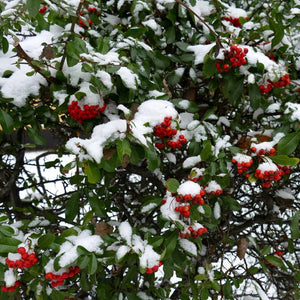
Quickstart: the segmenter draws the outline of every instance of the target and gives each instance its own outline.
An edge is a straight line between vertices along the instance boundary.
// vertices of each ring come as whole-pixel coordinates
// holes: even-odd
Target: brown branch
[[[56,78],[51,76],[47,76],[42,72],[43,70],[42,68],[38,66],[33,63],[34,59],[28,55],[20,45],[18,40],[16,40],[14,44],[15,49],[16,47],[17,52],[17,56],[25,60],[28,64],[31,67],[38,73],[46,79],[48,83],[56,83]]]

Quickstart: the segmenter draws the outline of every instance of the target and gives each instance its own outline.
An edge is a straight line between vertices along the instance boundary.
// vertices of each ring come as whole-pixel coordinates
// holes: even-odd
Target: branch
[[[220,49],[223,48],[224,48],[221,42],[220,38],[217,33],[213,30],[211,26],[206,23],[202,17],[201,17],[196,13],[187,5],[181,1],[179,0],[175,0],[176,2],[184,7],[189,11],[195,16],[196,16],[203,25],[207,27],[212,34],[213,34],[216,39],[216,45],[215,58],[218,54]]]
[[[34,59],[27,55],[27,54],[24,50],[19,43],[19,40],[15,40],[14,47],[16,48],[17,52],[17,56],[25,60],[28,64],[31,67],[38,73],[45,78],[48,83],[56,83],[56,78],[51,76],[47,77],[43,72],[43,69],[33,63]]]

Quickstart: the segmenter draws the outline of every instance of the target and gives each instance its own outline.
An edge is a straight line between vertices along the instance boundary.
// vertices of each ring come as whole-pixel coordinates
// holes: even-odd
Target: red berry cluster
[[[233,45],[230,47],[230,51],[224,51],[225,61],[220,60],[216,62],[216,66],[218,70],[220,73],[227,72],[230,70],[230,66],[235,67],[239,67],[247,63],[245,56],[248,52],[248,49],[246,48],[243,49],[236,46],[237,45]]]
[[[247,161],[237,161],[236,157],[235,159],[234,157],[232,160],[232,163],[236,164],[237,169],[237,173],[240,174],[244,173],[245,172],[250,168],[253,163],[253,160],[251,159]]]
[[[87,9],[89,13],[94,13],[98,15],[100,15],[100,11],[98,11],[98,9],[94,7],[91,7],[87,6],[86,9]]]
[[[200,193],[193,196],[189,194],[183,195],[177,195],[175,199],[180,205],[175,207],[175,211],[180,213],[180,214],[186,218],[187,218],[191,215],[190,214],[191,205],[186,203],[189,202],[193,205],[203,205],[204,203],[204,199],[202,198],[205,194],[205,190],[201,190]]]
[[[270,150],[263,149],[259,149],[259,151],[254,145],[252,148],[251,146],[251,151],[255,153],[256,155],[261,156],[263,155],[272,156],[276,155],[276,150],[275,148],[271,148]]]
[[[274,88],[272,87],[284,87],[290,84],[290,81],[289,74],[286,74],[280,78],[277,82],[273,82],[269,79],[266,81],[268,82],[267,86],[261,85],[259,87],[261,95],[269,92]]]
[[[228,17],[224,16],[226,17],[223,17],[223,20],[228,21],[235,27],[241,27],[242,25],[239,19],[240,18],[233,18],[232,16]]]
[[[105,110],[106,106],[106,104],[105,104],[101,107],[98,106],[100,105],[84,105],[83,109],[79,106],[77,101],[72,101],[72,103],[68,106],[68,110],[71,117],[72,118],[77,121],[81,123],[85,120],[88,120],[93,118],[97,116],[99,112],[103,112]]]
[[[160,261],[158,265],[156,265],[151,268],[147,268],[146,273],[148,274],[152,274],[152,273],[157,271],[160,266],[162,266],[162,262]]]
[[[49,272],[45,274],[45,278],[52,281],[51,284],[52,287],[56,287],[61,285],[63,284],[65,279],[70,278],[71,278],[76,274],[80,272],[80,268],[77,266],[76,265],[73,269],[72,265],[70,268],[69,266],[69,272],[64,272],[60,275]]]
[[[44,14],[46,12],[47,8],[48,7],[44,6],[43,7],[39,9],[39,13],[41,14]]]
[[[79,26],[84,28],[85,26],[86,28],[86,24],[80,19],[78,22],[78,24]],[[92,20],[88,20],[88,24],[91,26],[93,24]]]
[[[20,281],[16,281],[14,285],[9,287],[4,286],[0,289],[4,292],[13,292],[16,288],[20,286]]]
[[[277,164],[278,169],[283,172],[285,173],[282,175],[290,174],[290,172],[291,166],[287,166],[283,165],[284,166],[278,165]]]
[[[37,263],[38,261],[37,257],[36,257],[35,253],[31,253],[29,254],[24,247],[19,247],[17,251],[21,256],[21,258],[17,260],[11,260],[8,258],[7,257],[5,261],[9,268],[19,268],[21,269],[28,268]]]
[[[184,135],[179,135],[178,140],[171,140],[177,133],[177,129],[172,127],[171,124],[172,117],[165,117],[163,122],[155,127],[153,135],[161,138],[161,142],[159,142],[155,143],[155,145],[158,149],[162,149],[166,147],[166,144],[172,149],[176,149],[182,147],[187,141]],[[165,144],[167,138],[168,139],[167,144],[166,142]]]
[[[207,228],[205,227],[203,227],[196,229],[191,226],[188,227],[189,232],[183,232],[179,233],[179,236],[182,238],[190,238],[188,237],[196,238],[203,235],[203,234],[207,232]]]
[[[255,177],[263,180],[263,182],[261,184],[262,187],[269,188],[271,185],[272,181],[279,181],[285,173],[279,169],[275,170],[267,170],[263,171],[258,167],[254,175]]]

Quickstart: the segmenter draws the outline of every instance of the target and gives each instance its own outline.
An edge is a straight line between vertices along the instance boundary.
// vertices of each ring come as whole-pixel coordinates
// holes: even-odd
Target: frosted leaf
[[[197,249],[196,245],[192,242],[186,239],[180,239],[179,242],[179,244],[185,251],[194,256],[197,256]]]
[[[132,244],[131,240],[132,236],[132,228],[128,221],[123,221],[119,226],[119,231],[121,238],[123,238],[129,246],[130,245]]]

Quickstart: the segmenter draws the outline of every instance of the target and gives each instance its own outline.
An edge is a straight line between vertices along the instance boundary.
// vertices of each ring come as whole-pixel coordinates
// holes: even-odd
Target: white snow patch
[[[123,238],[129,246],[130,245],[133,243],[131,242],[132,236],[132,228],[128,221],[123,221],[119,226],[119,231],[121,238]]]
[[[183,183],[178,187],[177,193],[182,195],[186,195],[189,194],[193,197],[200,193],[201,189],[200,185],[192,181],[187,181]]]
[[[194,256],[197,256],[197,249],[196,245],[192,242],[186,239],[180,239],[179,242],[179,244],[185,251]]]

